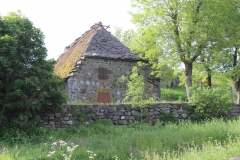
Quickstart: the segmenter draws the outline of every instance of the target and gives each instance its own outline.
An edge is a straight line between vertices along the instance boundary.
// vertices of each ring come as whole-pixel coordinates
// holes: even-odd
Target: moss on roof
[[[63,78],[69,77],[76,64],[81,58],[82,57],[89,57],[108,58],[115,59],[128,60],[132,60],[137,61],[142,60],[136,55],[131,53],[131,51],[118,40],[118,39],[111,35],[111,33],[106,30],[101,23],[102,22],[100,22],[90,27],[92,28],[91,29],[83,34],[82,36],[78,38],[70,45],[65,48],[65,52],[61,55],[59,57],[55,66],[54,72],[58,75]]]

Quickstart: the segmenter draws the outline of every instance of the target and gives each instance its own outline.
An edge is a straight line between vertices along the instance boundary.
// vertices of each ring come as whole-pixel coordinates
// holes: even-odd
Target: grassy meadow
[[[155,160],[169,160],[173,159],[192,160],[205,160],[209,159],[214,160],[227,160],[231,157],[236,156],[240,156],[240,119],[231,120],[215,119],[201,122],[196,122],[184,121],[176,123],[169,123],[162,125],[159,123],[153,126],[146,124],[139,124],[137,123],[125,126],[115,126],[109,122],[105,121],[98,122],[85,126],[77,126],[64,129],[56,129],[40,128],[31,132],[35,134],[23,135],[20,133],[14,136],[9,136],[10,139],[6,139],[2,138],[0,142],[0,160],[45,160],[50,159],[54,160],[65,159],[86,160],[90,159],[103,160],[123,160],[132,159]]]

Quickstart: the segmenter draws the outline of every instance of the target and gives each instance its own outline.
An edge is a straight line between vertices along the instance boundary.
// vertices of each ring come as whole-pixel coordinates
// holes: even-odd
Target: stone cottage
[[[117,102],[121,102],[124,100],[126,89],[126,83],[120,83],[118,79],[121,75],[130,76],[133,66],[137,65],[138,61],[145,61],[134,54],[116,38],[107,31],[101,22],[94,24],[94,25],[80,37],[76,39],[73,43],[66,47],[64,53],[60,55],[55,66],[54,73],[62,77],[65,83],[65,89],[68,95],[69,101],[94,102],[106,103]],[[141,67],[140,74],[144,76],[146,81],[146,94],[153,97],[157,97],[158,93],[158,79],[149,78],[149,67]]]

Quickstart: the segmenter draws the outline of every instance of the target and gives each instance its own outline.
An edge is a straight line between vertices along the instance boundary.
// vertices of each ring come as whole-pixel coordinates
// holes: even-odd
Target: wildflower
[[[116,156],[112,157],[114,160],[118,160],[118,157],[115,155]]]
[[[88,150],[87,149],[87,153],[94,153],[92,151]]]
[[[67,143],[65,141],[59,140],[59,143],[61,147],[67,145]]]
[[[88,150],[87,152],[89,155],[89,159],[95,159],[93,158],[97,155],[92,152],[93,151]]]
[[[55,152],[55,151],[50,152],[52,151],[50,151],[47,156],[47,157],[51,157]]]
[[[141,153],[141,150],[138,149],[137,152],[140,153]]]
[[[132,147],[131,145],[129,151],[131,152],[132,151]]]
[[[57,142],[55,142],[51,145],[55,145],[53,146],[57,145]]]

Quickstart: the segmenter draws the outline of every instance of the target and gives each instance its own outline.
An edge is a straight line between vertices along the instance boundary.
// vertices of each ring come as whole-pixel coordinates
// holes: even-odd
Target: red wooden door
[[[102,92],[98,93],[98,102],[105,103],[110,103],[110,94],[108,93],[100,93]]]

